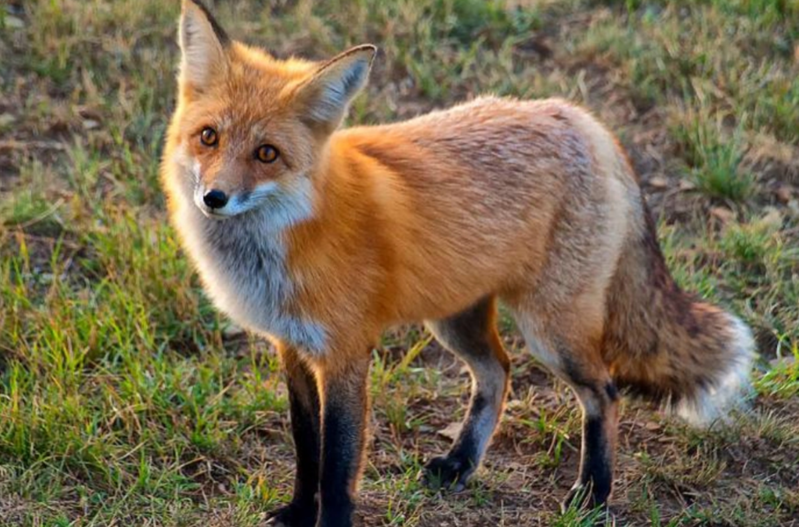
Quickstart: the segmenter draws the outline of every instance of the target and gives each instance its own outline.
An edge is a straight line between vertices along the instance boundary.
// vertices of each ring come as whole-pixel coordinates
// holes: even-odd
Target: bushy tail
[[[742,402],[750,389],[749,377],[754,357],[754,343],[750,329],[737,317],[713,305],[695,300],[676,285],[667,268],[656,237],[654,223],[644,203],[641,209],[641,229],[630,237],[609,291],[605,349],[614,378],[620,387],[662,402],[693,425],[705,425],[727,416],[728,411]]]

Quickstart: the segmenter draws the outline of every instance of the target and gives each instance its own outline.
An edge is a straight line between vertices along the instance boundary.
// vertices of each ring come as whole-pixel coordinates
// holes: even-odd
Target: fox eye
[[[217,144],[218,140],[218,134],[213,128],[207,127],[202,130],[200,138],[203,145],[208,146],[213,146]]]
[[[272,163],[277,159],[279,154],[277,149],[271,145],[261,145],[255,152],[256,157],[260,162],[267,163]]]

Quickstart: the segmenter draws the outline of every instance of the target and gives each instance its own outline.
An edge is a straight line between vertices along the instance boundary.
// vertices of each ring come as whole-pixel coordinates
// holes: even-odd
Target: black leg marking
[[[363,452],[368,402],[366,384],[368,369],[368,361],[364,364],[354,365],[345,373],[339,373],[336,378],[329,378],[324,380],[322,450],[320,516],[320,527],[348,527],[352,525],[354,508],[354,494],[360,473],[360,468]]]
[[[563,503],[564,510],[577,498],[583,501],[582,505],[586,505],[592,508],[606,503],[612,490],[613,462],[615,443],[615,434],[618,393],[613,382],[608,382],[603,387],[585,388],[577,391],[587,409],[593,409],[593,413],[586,412],[583,417],[583,427],[580,472],[579,476]]]
[[[294,494],[291,503],[272,512],[269,516],[268,525],[292,527],[315,527],[317,519],[317,495],[319,487],[320,443],[320,408],[318,391],[314,374],[304,362],[299,358],[294,350],[283,350],[282,353],[287,373],[292,430],[296,455],[296,468]]]
[[[354,504],[349,492],[350,482],[355,476],[354,467],[360,454],[356,438],[359,434],[355,424],[346,411],[336,405],[326,405],[324,420],[324,456],[321,486],[323,490],[322,499],[322,526],[336,527],[351,524],[354,510]]]
[[[483,395],[479,393],[473,397],[469,413],[460,434],[446,456],[438,456],[430,460],[425,467],[425,480],[427,485],[434,488],[448,488],[456,492],[462,491],[465,487],[469,478],[476,469],[482,456],[481,448],[486,439],[480,425],[474,421],[492,413],[489,403]]]
[[[425,480],[429,486],[450,488],[458,491],[464,488],[469,478],[480,463],[500,417],[507,390],[509,371],[509,361],[496,333],[495,322],[496,305],[493,297],[480,302],[468,310],[447,319],[427,323],[431,330],[439,341],[448,349],[465,361],[469,367],[473,380],[471,403],[460,434],[447,455],[433,458],[425,468]]]
[[[612,482],[612,478],[608,439],[606,435],[604,419],[600,417],[590,417],[585,420],[583,428],[584,440],[584,450],[580,478],[582,483],[591,485],[592,495],[595,503],[602,503],[606,500],[610,493]]]

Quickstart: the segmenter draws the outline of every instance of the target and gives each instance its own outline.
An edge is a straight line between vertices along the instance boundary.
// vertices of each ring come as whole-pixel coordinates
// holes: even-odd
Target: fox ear
[[[297,88],[296,97],[302,107],[303,115],[311,125],[320,127],[326,131],[332,131],[337,128],[347,111],[349,104],[366,84],[372,61],[376,52],[376,47],[372,45],[361,45],[344,52],[324,63],[305,81]]]
[[[225,49],[230,43],[230,39],[205,6],[198,0],[182,0],[182,11],[179,26],[179,41],[182,54],[180,70],[180,79],[182,85],[190,85],[193,89],[200,90],[209,82],[215,72],[226,63]]]

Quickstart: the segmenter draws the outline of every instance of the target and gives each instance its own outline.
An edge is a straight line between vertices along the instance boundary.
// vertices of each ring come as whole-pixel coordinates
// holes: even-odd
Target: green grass
[[[0,5],[0,323],[0,526],[259,525],[268,510],[290,498],[293,464],[285,390],[275,356],[264,342],[244,335],[212,309],[166,221],[157,172],[166,123],[174,104],[178,2],[118,0],[34,0]],[[681,285],[740,314],[754,328],[759,353],[752,412],[725,429],[696,432],[635,402],[624,403],[613,513],[620,525],[708,525],[723,518],[731,525],[783,525],[799,516],[799,403],[799,149],[799,4],[794,0],[615,1],[345,0],[260,3],[238,0],[213,7],[230,33],[279,54],[323,59],[350,45],[371,41],[381,47],[367,94],[356,101],[349,122],[366,124],[405,118],[486,92],[523,97],[562,96],[586,105],[618,132],[631,155],[656,218],[669,265]],[[578,461],[580,418],[569,390],[539,369],[525,352],[512,321],[504,314],[500,329],[513,356],[514,386],[503,423],[484,465],[467,491],[454,495],[429,491],[418,480],[425,459],[446,449],[450,440],[438,433],[463,416],[469,382],[466,373],[417,326],[388,331],[373,360],[374,437],[360,497],[365,525],[441,525],[456,519],[467,525],[589,525],[604,518],[573,509],[560,516],[556,504],[572,483]]]
[[[753,177],[741,166],[745,153],[741,146],[741,133],[736,131],[726,137],[719,119],[714,120],[710,115],[689,116],[686,123],[679,124],[672,132],[682,152],[683,157],[688,166],[688,174],[699,190],[711,197],[739,202],[745,200],[753,191]]]

